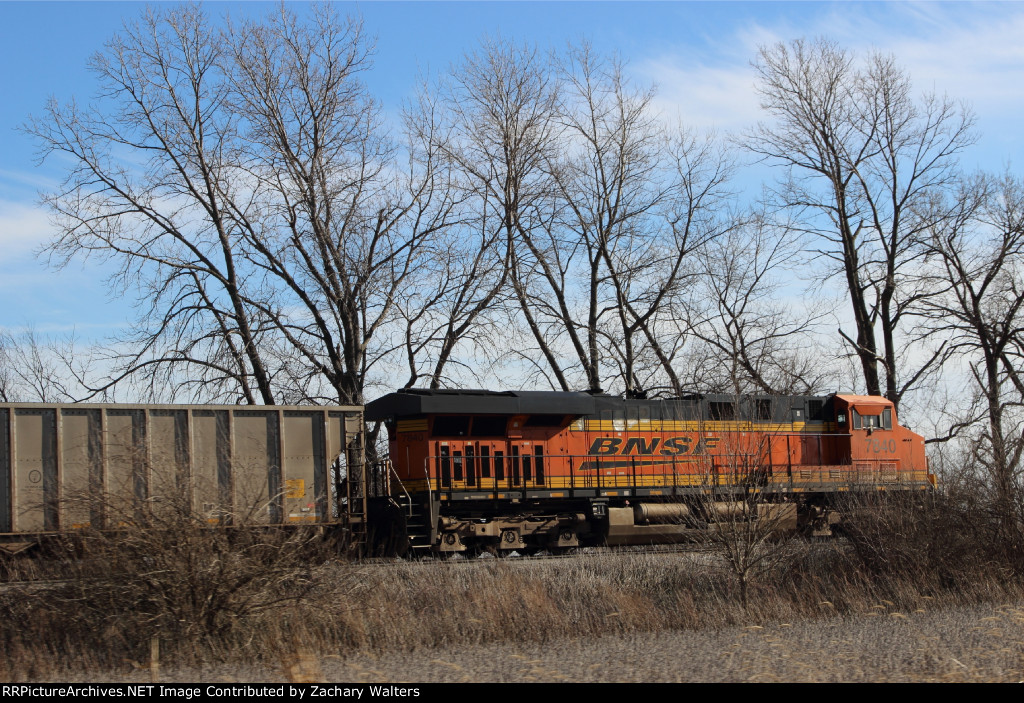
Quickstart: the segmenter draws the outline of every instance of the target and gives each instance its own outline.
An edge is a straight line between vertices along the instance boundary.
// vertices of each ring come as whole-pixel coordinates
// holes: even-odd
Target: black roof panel
[[[753,400],[770,399],[773,418],[777,421],[790,421],[792,408],[807,408],[808,401],[816,400],[826,405],[833,396],[791,396],[708,394],[691,394],[679,398],[634,400],[601,393],[546,391],[516,391],[407,389],[386,395],[366,405],[365,416],[368,421],[382,421],[391,418],[399,419],[435,414],[498,415],[530,414],[590,416],[605,412],[616,414],[643,413],[652,418],[680,419],[703,418],[708,412],[708,405],[712,403],[739,404],[739,417],[749,412]]]
[[[439,390],[409,389],[386,395],[366,405],[365,416],[368,421],[376,421],[429,414],[496,414],[503,415],[526,414],[558,414],[580,416],[594,413],[597,407],[594,396],[581,392],[537,391]]]

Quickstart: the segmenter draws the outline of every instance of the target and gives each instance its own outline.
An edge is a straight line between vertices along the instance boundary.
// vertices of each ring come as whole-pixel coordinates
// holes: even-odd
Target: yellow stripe
[[[397,432],[406,432],[427,431],[427,419],[421,418],[422,419],[402,420],[397,423]]]
[[[523,490],[608,489],[639,487],[657,488],[742,485],[748,476],[744,473],[711,475],[704,473],[681,473],[674,476],[670,473],[665,475],[636,476],[635,481],[632,475],[578,475],[573,483],[568,477],[548,477],[543,485],[532,481],[511,487],[506,480],[496,485],[493,480],[485,480],[471,487],[464,481],[454,481],[444,490],[497,492],[497,498],[509,498]],[[794,468],[792,477],[780,472],[767,477],[770,490],[791,487],[794,491],[819,490],[823,487],[838,491],[846,491],[853,487],[888,486],[900,489],[924,487],[931,481],[924,471],[910,471],[898,473],[895,480],[880,480],[876,472],[844,472],[838,477],[832,476],[829,471],[799,471]],[[404,481],[404,488],[411,493],[428,491],[427,481]],[[430,488],[436,489],[436,482],[431,482]],[[551,497],[563,497],[564,494],[555,494]],[[652,496],[664,493],[652,491]]]
[[[647,431],[654,432],[720,432],[755,431],[768,433],[789,432],[812,433],[823,433],[836,431],[835,423],[811,423],[799,422],[777,423],[742,421],[662,421],[644,420],[638,421],[582,419],[572,424],[571,428],[576,431],[625,432]]]

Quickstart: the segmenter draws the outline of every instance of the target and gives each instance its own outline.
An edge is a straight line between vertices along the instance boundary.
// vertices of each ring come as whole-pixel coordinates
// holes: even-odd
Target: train
[[[383,488],[371,507],[378,543],[399,551],[464,552],[544,549],[556,551],[596,544],[617,545],[661,543],[695,539],[756,521],[762,529],[828,537],[843,518],[844,497],[853,492],[914,492],[932,490],[937,483],[927,464],[924,438],[899,424],[893,402],[881,397],[843,394],[794,396],[695,394],[669,399],[628,399],[601,393],[569,392],[408,389],[384,396],[366,405],[366,421],[385,424],[389,447]]]
[[[485,551],[498,554],[539,550],[557,551],[592,545],[636,545],[696,539],[741,524],[826,537],[843,522],[845,494],[884,491],[914,494],[937,486],[926,460],[924,438],[899,423],[893,403],[885,398],[845,394],[792,396],[697,394],[665,399],[638,399],[588,392],[405,389],[360,406],[248,406],[0,403],[0,554],[27,551],[51,538],[86,529],[122,529],[138,524],[138,516],[171,509],[183,510],[194,523],[212,528],[251,526],[310,527],[337,534],[357,554],[448,554]],[[380,423],[387,432],[387,450],[367,446],[367,423]]]

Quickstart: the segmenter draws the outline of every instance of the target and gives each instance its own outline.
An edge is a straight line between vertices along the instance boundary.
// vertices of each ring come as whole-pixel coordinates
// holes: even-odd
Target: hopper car
[[[410,389],[390,394],[366,405],[366,420],[384,422],[390,450],[369,507],[374,543],[386,551],[434,551],[562,549],[595,544],[645,544],[690,539],[740,520],[759,520],[777,530],[827,536],[842,519],[841,497],[855,491],[926,491],[936,484],[928,469],[923,437],[900,425],[892,401],[879,397],[839,394],[823,396],[766,396],[692,395],[671,399],[630,399],[597,393],[567,392],[512,392]]]
[[[366,502],[358,481],[348,477],[363,475],[364,437],[362,407],[346,407],[1,403],[0,408],[0,554],[26,551],[49,538],[87,528],[121,529],[138,524],[142,509],[157,515],[166,510],[197,524],[211,526],[309,526],[360,531]]]

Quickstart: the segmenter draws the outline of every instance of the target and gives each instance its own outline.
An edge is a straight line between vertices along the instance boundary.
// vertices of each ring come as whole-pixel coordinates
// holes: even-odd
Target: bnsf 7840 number
[[[867,438],[867,444],[866,451],[874,453],[879,453],[892,454],[896,453],[896,443],[895,439],[877,439]]]

